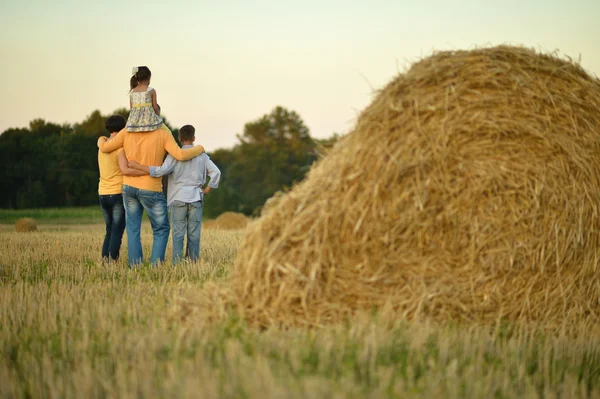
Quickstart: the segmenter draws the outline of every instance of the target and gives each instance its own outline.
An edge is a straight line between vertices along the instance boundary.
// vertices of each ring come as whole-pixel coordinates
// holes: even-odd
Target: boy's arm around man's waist
[[[170,174],[174,169],[177,163],[174,157],[169,154],[163,163],[160,167],[156,166],[149,166],[149,174],[153,177],[161,177]]]

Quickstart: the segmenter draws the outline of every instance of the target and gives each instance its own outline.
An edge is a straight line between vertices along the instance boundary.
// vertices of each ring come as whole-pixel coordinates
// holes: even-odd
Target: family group
[[[145,210],[152,228],[153,242],[149,261],[152,266],[164,262],[166,249],[171,228],[173,248],[172,261],[174,265],[185,259],[196,262],[200,257],[200,245],[204,196],[219,185],[221,173],[200,145],[194,146],[195,129],[191,124],[179,128],[179,137],[182,147],[178,145],[172,133],[162,120],[156,90],[150,87],[151,73],[149,68],[141,66],[133,69],[130,85],[130,112],[127,120],[119,115],[110,116],[104,123],[111,137],[99,137],[98,142],[98,162],[100,174],[99,189],[99,199],[106,225],[106,230],[102,251],[103,260],[118,260],[124,230],[127,232],[128,260],[131,268],[143,263],[144,259],[141,241],[142,214]],[[161,176],[168,175],[167,196],[164,195]],[[184,252],[184,238],[187,234],[187,244]]]

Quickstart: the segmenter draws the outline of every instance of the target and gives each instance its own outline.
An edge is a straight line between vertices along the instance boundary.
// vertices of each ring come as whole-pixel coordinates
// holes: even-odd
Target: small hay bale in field
[[[31,218],[21,218],[17,220],[15,224],[15,228],[16,232],[27,232],[36,231],[37,229],[37,224],[35,220]]]
[[[361,114],[354,129],[311,169],[306,179],[289,192],[270,201],[261,218],[249,226],[237,258],[231,281],[220,288],[225,301],[230,301],[253,324],[317,325],[338,321],[358,311],[390,306],[399,317],[489,323],[506,320],[552,328],[570,323],[598,324],[600,312],[600,83],[575,63],[523,48],[502,46],[491,48],[437,53],[414,64],[407,72],[393,79]]]
[[[204,228],[211,229],[216,227],[216,224],[215,220],[211,219],[205,221],[204,222],[203,220],[202,225],[203,230]]]
[[[215,219],[214,222],[213,228],[228,229],[242,229],[246,227],[250,220],[246,215],[240,213],[232,212],[224,212]]]

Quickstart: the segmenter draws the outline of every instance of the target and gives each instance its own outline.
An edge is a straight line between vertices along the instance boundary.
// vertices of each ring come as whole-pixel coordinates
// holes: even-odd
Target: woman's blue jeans
[[[123,202],[123,196],[120,194],[111,194],[107,195],[99,195],[99,200],[106,227],[106,231],[102,249],[102,259],[110,259],[114,261],[118,259],[122,242],[122,238],[125,227],[125,214]]]

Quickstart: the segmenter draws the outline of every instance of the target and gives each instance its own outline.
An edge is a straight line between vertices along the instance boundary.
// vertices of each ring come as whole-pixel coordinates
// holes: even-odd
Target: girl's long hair
[[[149,68],[145,66],[140,66],[138,67],[137,68],[137,72],[131,77],[130,82],[130,90],[133,90],[139,83],[150,79],[151,77],[151,72]]]

